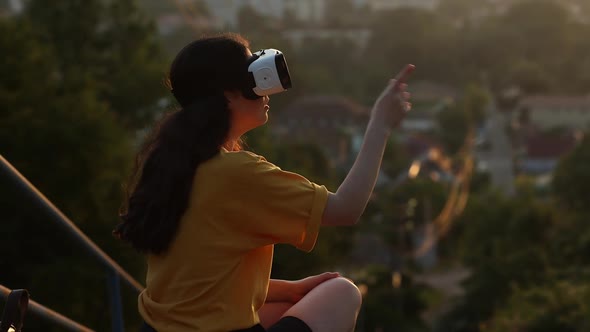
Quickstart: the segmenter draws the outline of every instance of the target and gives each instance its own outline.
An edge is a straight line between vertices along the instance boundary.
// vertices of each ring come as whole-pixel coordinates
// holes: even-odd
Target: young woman
[[[287,243],[307,252],[313,249],[321,225],[354,226],[364,210],[375,183],[387,140],[392,130],[400,123],[410,106],[404,81],[414,66],[406,67],[397,79],[390,82],[374,105],[361,150],[349,174],[334,194],[323,186],[312,183],[300,175],[282,170],[260,156],[241,150],[240,137],[250,130],[267,123],[269,97],[245,98],[243,90],[249,84],[247,70],[252,55],[247,41],[238,35],[225,34],[196,40],[181,50],[171,65],[169,76],[170,89],[182,108],[166,116],[155,128],[138,156],[136,169],[122,216],[123,222],[114,230],[114,234],[148,256],[147,288],[139,295],[139,311],[145,322],[144,331],[210,331],[353,331],[362,296],[353,283],[335,273],[326,273],[296,281],[270,280],[274,243]]]

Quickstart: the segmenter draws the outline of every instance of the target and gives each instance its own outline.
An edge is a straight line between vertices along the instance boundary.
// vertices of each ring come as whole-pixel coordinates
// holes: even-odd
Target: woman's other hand
[[[373,120],[385,125],[386,129],[390,130],[399,126],[406,114],[411,108],[410,97],[410,93],[406,92],[407,86],[406,82],[410,75],[415,69],[414,65],[408,64],[395,78],[391,80],[378,98],[373,108],[371,116]]]
[[[296,303],[300,301],[307,293],[316,287],[320,284],[328,280],[335,278],[340,277],[340,274],[335,272],[327,272],[321,274],[294,281],[289,281],[291,284],[291,302]]]

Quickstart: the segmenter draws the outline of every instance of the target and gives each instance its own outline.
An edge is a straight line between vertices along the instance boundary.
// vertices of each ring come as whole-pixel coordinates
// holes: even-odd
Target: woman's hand
[[[414,65],[409,64],[397,75],[395,79],[392,79],[378,98],[372,110],[372,120],[383,124],[390,130],[398,126],[411,108],[411,104],[409,102],[410,94],[406,92],[407,86],[406,82],[410,74],[414,71],[415,67]]]
[[[293,281],[289,281],[290,285],[290,292],[291,303],[296,303],[300,301],[307,293],[322,283],[333,278],[340,277],[340,273],[331,272],[328,272],[313,276],[312,276],[299,280]]]

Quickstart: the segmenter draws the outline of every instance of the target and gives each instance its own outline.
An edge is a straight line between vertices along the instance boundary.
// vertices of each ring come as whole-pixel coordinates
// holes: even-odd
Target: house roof
[[[520,102],[520,107],[525,107],[531,110],[546,108],[567,108],[571,109],[574,108],[577,110],[585,110],[590,111],[590,95],[584,96],[564,96],[534,95],[530,95],[522,98]]]
[[[573,135],[562,135],[558,136],[548,135],[536,135],[529,138],[526,143],[526,154],[529,159],[556,159],[564,155],[569,152],[575,147],[577,140]]]

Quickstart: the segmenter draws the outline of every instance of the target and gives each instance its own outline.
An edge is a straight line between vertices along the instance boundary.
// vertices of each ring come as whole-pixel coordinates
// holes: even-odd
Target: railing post
[[[108,273],[108,283],[110,303],[111,310],[112,330],[114,332],[124,332],[124,326],[121,297],[120,280],[119,276],[117,272],[109,268]]]

